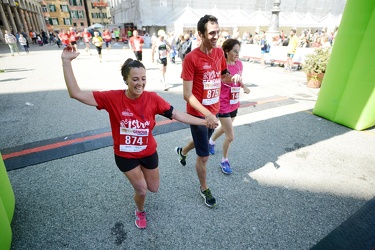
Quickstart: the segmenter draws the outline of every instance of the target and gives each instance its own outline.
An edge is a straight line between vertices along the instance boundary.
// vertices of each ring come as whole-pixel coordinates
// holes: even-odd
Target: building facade
[[[228,17],[233,24],[231,26],[235,26],[236,16],[234,14],[240,10],[249,16],[258,12],[262,12],[270,14],[273,7],[275,0],[241,0],[229,2],[225,0],[206,1],[198,0],[108,0],[110,8],[113,23],[118,24],[129,23],[133,23],[138,30],[145,30],[149,32],[155,32],[155,27],[165,27],[168,31],[168,26],[175,26],[174,24],[185,8],[189,8],[198,13],[200,17],[206,14],[211,14],[217,16],[221,25]],[[338,15],[342,13],[346,4],[346,0],[281,0],[281,14],[288,15],[295,13],[301,16],[310,14],[319,19],[324,17],[329,14]],[[256,23],[251,23],[249,19],[248,26],[256,26]],[[198,21],[194,19],[194,27]],[[194,14],[190,19],[196,18]],[[223,26],[229,27],[228,24]],[[193,26],[189,24],[189,28]]]
[[[41,2],[43,11],[46,19],[46,24],[49,30],[53,30],[57,31],[61,29],[67,29],[72,26],[78,30],[83,30],[84,28],[96,23],[99,23],[105,26],[110,23],[110,20],[108,4],[102,0],[44,0]]]
[[[24,32],[28,35],[30,31],[38,31],[47,29],[44,19],[42,8],[39,0],[1,0],[0,5],[0,39],[4,42],[4,31],[7,30],[14,33],[20,32]]]
[[[90,25],[88,26],[98,23],[102,25],[106,26],[111,23],[111,16],[110,14],[108,2],[103,0],[94,0],[88,1],[86,0],[87,4],[87,8],[89,15],[89,19]]]
[[[109,13],[109,9],[107,1],[101,0],[0,0],[0,41],[4,41],[4,31],[7,30],[15,34],[22,31],[28,34],[32,31],[39,33],[41,30],[48,31],[58,31],[62,29],[67,29],[74,26],[77,30],[82,30],[87,27],[96,23],[99,23],[105,26],[111,23],[111,18]]]

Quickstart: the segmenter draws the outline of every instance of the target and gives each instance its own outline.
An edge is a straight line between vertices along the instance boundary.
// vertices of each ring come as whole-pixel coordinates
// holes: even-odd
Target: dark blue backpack
[[[269,53],[270,51],[270,44],[266,41],[268,40],[265,40],[264,45],[265,48],[264,49],[265,53]]]

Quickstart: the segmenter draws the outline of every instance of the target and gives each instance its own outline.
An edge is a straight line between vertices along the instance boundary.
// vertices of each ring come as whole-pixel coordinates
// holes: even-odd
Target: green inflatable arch
[[[14,213],[15,205],[15,198],[13,190],[6,170],[1,153],[0,154],[0,250],[7,250],[11,248],[12,234],[11,224]]]
[[[362,1],[354,0],[348,0],[343,15],[327,69],[322,85],[313,113],[317,115],[359,131],[371,127],[375,125],[375,48],[374,44],[375,38],[375,1],[371,0]]]

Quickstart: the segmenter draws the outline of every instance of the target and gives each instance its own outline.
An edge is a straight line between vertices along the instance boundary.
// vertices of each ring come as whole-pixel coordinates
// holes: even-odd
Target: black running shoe
[[[179,159],[179,163],[183,166],[186,166],[186,159],[187,155],[183,155],[182,152],[182,147],[177,147],[176,146],[175,151],[178,155],[179,157],[178,161]]]
[[[212,207],[216,206],[216,199],[213,197],[211,192],[209,188],[205,190],[204,191],[200,190],[200,193],[203,198],[204,198],[205,202],[205,203],[208,207]]]

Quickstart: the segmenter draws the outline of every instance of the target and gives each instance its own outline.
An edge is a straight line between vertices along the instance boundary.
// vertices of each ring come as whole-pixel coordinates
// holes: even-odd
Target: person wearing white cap
[[[158,58],[157,59],[157,63],[160,65],[161,79],[160,81],[164,84],[164,91],[168,91],[168,90],[165,79],[165,75],[167,67],[167,53],[171,48],[171,46],[167,40],[165,40],[166,34],[164,30],[159,30],[158,33],[158,37],[154,42],[152,45],[152,60],[153,64],[155,60],[154,61],[155,51],[156,53]]]

